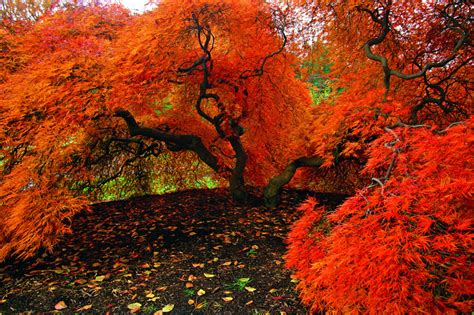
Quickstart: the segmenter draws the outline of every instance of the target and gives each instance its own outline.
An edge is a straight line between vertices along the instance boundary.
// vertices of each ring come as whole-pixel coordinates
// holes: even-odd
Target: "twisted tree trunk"
[[[289,183],[293,177],[295,173],[298,168],[307,166],[312,167],[318,167],[322,165],[325,161],[323,158],[314,156],[316,157],[302,157],[297,159],[292,162],[284,169],[282,173],[272,178],[269,182],[264,191],[264,202],[267,207],[276,207],[279,202],[279,195],[283,186]]]

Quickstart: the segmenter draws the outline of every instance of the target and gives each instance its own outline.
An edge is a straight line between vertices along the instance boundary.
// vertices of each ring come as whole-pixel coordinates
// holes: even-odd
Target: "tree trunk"
[[[233,200],[238,203],[246,203],[248,199],[248,194],[244,184],[244,176],[243,176],[247,160],[247,155],[244,149],[239,137],[235,136],[228,139],[236,155],[236,160],[234,168],[229,182],[230,186],[230,190]]]
[[[264,194],[264,202],[267,207],[276,207],[279,202],[279,195],[283,186],[290,182],[298,168],[308,166],[314,167],[318,167],[322,165],[325,160],[319,157],[302,157],[295,160],[286,167],[284,171],[280,174],[272,178],[269,182],[265,189]]]

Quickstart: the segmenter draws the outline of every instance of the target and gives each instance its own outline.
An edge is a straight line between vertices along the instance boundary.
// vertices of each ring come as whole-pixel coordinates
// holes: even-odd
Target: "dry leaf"
[[[204,273],[204,276],[207,278],[212,278],[216,276],[214,274]]]
[[[246,286],[245,289],[246,290],[249,292],[253,292],[256,291],[256,288],[250,287],[251,286]]]
[[[185,285],[186,288],[192,288],[194,286],[193,283],[189,282],[186,282]]]
[[[63,301],[58,302],[55,306],[55,310],[61,310],[67,308],[67,306],[65,302]]]
[[[169,304],[165,305],[162,309],[163,314],[164,313],[171,312],[174,308],[174,304]]]
[[[92,304],[87,304],[89,305],[86,305],[76,310],[77,311],[79,311],[88,310],[92,308]]]
[[[127,306],[128,308],[128,309],[132,310],[136,310],[141,308],[142,304],[141,304],[137,302],[133,303],[132,303]]]
[[[197,291],[197,295],[200,296],[204,295],[206,292],[203,290],[201,289]]]
[[[231,296],[227,297],[223,297],[222,299],[226,302],[229,302],[233,300],[233,297],[229,297]]]

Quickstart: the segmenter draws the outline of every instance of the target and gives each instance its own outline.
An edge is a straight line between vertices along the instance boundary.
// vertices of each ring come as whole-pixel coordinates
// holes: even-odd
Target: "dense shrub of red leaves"
[[[364,172],[374,177],[373,184],[361,190],[332,213],[317,205],[316,200],[310,199],[301,205],[302,217],[295,223],[288,239],[287,266],[296,270],[295,276],[300,280],[298,285],[303,301],[311,307],[311,311],[329,311],[359,313],[446,313],[469,312],[473,309],[474,280],[472,266],[473,236],[474,148],[473,119],[467,123],[454,125],[442,131],[435,132],[432,128],[422,127],[418,128],[402,127],[390,130],[371,145],[368,162]]]

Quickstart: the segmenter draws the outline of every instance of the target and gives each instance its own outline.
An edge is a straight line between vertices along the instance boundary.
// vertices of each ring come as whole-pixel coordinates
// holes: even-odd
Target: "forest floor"
[[[88,313],[193,314],[305,314],[306,310],[300,303],[290,271],[284,268],[285,238],[291,225],[299,216],[296,206],[306,197],[308,193],[293,191],[284,192],[281,205],[275,209],[269,209],[257,204],[245,207],[235,206],[229,199],[228,193],[223,190],[193,190],[158,196],[141,197],[128,200],[95,204],[91,213],[78,215],[73,221],[73,233],[65,237],[54,249],[53,253],[44,253],[26,261],[9,261],[0,265],[0,314],[26,312],[43,313],[60,311],[65,314]],[[341,196],[320,194],[317,200],[332,207],[341,202]]]

